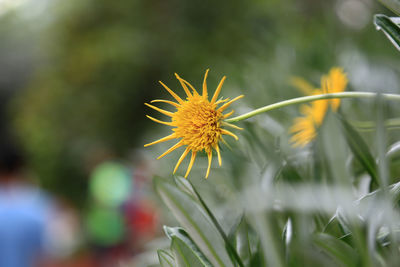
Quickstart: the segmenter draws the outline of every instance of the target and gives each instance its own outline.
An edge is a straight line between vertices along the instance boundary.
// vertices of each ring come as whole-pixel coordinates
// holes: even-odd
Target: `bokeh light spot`
[[[106,162],[96,167],[91,176],[90,185],[90,191],[94,199],[100,203],[108,206],[115,207],[120,205],[129,198],[132,192],[132,183],[129,169],[123,165],[118,163],[112,162]]]
[[[114,209],[108,209],[96,207],[97,208],[93,208],[88,212],[87,217],[86,225],[89,236],[92,241],[99,245],[107,246],[114,245],[120,241],[121,241],[124,235],[124,221],[119,211]]]

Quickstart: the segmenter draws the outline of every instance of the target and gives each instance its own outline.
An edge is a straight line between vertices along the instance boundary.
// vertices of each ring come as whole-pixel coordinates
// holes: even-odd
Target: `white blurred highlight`
[[[350,28],[357,30],[364,28],[367,24],[371,22],[371,10],[364,1],[358,0],[342,0],[337,2],[336,12],[338,16],[343,23]]]
[[[27,2],[29,0],[0,0],[0,16],[4,14],[9,11],[13,10],[21,6]]]
[[[255,186],[248,188],[228,202],[237,206],[253,214],[263,213],[266,211],[280,211],[291,210],[304,213],[323,213],[334,216],[338,211],[349,220],[355,222],[360,220],[383,226],[395,227],[400,230],[400,214],[393,206],[391,198],[388,194],[385,198],[380,194],[372,193],[365,195],[361,198],[357,198],[350,188],[339,186],[334,186],[307,184],[295,185],[282,184],[266,187]],[[400,183],[389,188],[388,193],[391,196],[400,194]]]

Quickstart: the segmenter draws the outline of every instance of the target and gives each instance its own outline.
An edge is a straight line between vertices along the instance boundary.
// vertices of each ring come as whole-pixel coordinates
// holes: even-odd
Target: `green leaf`
[[[346,161],[349,155],[348,148],[343,132],[340,128],[340,122],[337,118],[331,111],[326,116],[323,124],[320,130],[318,142],[319,147],[320,151],[320,155],[321,160],[324,160],[324,165],[327,170],[328,176],[332,181],[338,184],[346,185],[351,186],[351,177],[348,170],[346,166]],[[333,143],[332,141],[332,136],[336,137]]]
[[[389,191],[388,192],[390,197],[393,201],[394,203],[398,203],[400,200],[400,182],[392,184],[388,187],[389,189]],[[372,203],[376,201],[381,193],[382,193],[382,189],[379,189],[367,194],[360,199],[358,200],[356,204],[358,205],[361,203],[370,202]]]
[[[284,159],[283,163],[282,161],[282,166],[280,171],[280,175],[275,176],[275,180],[279,180],[277,179],[281,178],[285,181],[290,182],[299,182],[303,181],[303,177],[299,174],[298,170],[289,162],[291,161],[287,161]]]
[[[180,227],[170,227],[164,226],[164,231],[166,234],[170,239],[177,238],[181,240],[191,252],[194,256],[198,258],[198,259],[202,264],[202,266],[207,266],[211,267],[212,265],[206,257],[200,250],[198,247],[184,229]]]
[[[274,158],[271,156],[275,154],[274,147],[268,144],[267,140],[273,140],[272,138],[268,139],[267,137],[270,137],[270,135],[260,129],[260,127],[257,128],[255,123],[244,122],[244,126],[245,130],[242,135],[247,142],[247,146],[246,146],[249,150],[248,154],[252,161],[256,163],[261,170],[264,166],[268,159]],[[261,130],[261,134],[259,133]],[[262,135],[262,137],[259,136]]]
[[[246,221],[245,220],[244,215],[240,216],[231,229],[229,233],[228,238],[231,243],[238,252],[239,257],[246,263],[246,262],[250,262],[251,256],[250,240],[249,239],[248,226]]]
[[[292,222],[291,218],[288,218],[283,230],[282,237],[284,244],[285,251],[285,255],[289,255],[290,253],[290,247],[292,242],[293,236]]]
[[[185,192],[192,197],[193,197],[194,201],[200,204],[208,216],[208,217],[214,225],[224,240],[227,251],[233,261],[239,264],[239,266],[243,266],[242,260],[233,247],[230,242],[228,238],[220,225],[217,220],[200,195],[189,180],[179,176],[174,176],[174,180],[180,189]]]
[[[174,253],[176,266],[181,267],[201,267],[206,266],[208,265],[203,265],[199,258],[195,255],[191,249],[185,242],[178,238],[174,236],[172,239],[171,245],[171,249]]]
[[[266,266],[265,262],[264,261],[263,249],[261,248],[261,244],[259,241],[257,247],[255,254],[254,252],[251,258],[250,263],[250,265],[248,266],[253,267]]]
[[[338,212],[330,219],[328,223],[325,227],[323,231],[324,233],[332,235],[338,237],[342,237],[347,235],[351,232],[350,231],[346,222],[341,215],[340,217]]]
[[[234,266],[225,247],[225,243],[219,232],[206,214],[203,208],[189,195],[180,189],[175,185],[162,178],[155,178],[154,180],[155,190],[174,215],[178,221],[185,229],[193,240],[204,254],[211,262],[214,266]]]
[[[249,214],[248,219],[251,226],[257,234],[259,238],[260,242],[260,246],[264,260],[266,265],[260,265],[262,266],[266,266],[283,267],[285,261],[282,248],[284,247],[281,232],[282,234],[282,229],[275,216],[271,213],[258,213],[257,212]]]
[[[390,18],[384,15],[380,14],[376,14],[374,17],[374,23],[377,29],[378,30],[382,30],[386,36],[399,51],[400,51],[400,27]]]
[[[342,127],[348,144],[355,157],[361,164],[365,170],[370,176],[374,184],[378,185],[377,168],[375,160],[370,151],[369,148],[364,140],[354,128],[341,116],[339,116],[342,123]]]
[[[164,267],[174,267],[174,262],[175,260],[173,256],[168,252],[160,249],[161,250],[157,250],[158,258],[161,266]]]
[[[390,186],[390,190],[389,191],[392,197],[393,197],[394,203],[398,204],[400,201],[400,181],[399,183],[393,184]]]
[[[395,13],[399,15],[400,15],[400,0],[379,0],[380,2]]]
[[[181,176],[174,176],[174,180],[178,187],[180,189],[188,194],[197,200],[198,200],[197,194],[196,194],[195,190],[189,180]]]
[[[389,159],[393,161],[395,160],[399,160],[400,158],[400,141],[398,141],[391,145],[386,153],[386,155]]]
[[[345,266],[359,266],[359,261],[357,252],[350,246],[346,243],[337,238],[331,236],[327,234],[319,233],[314,236],[313,240],[316,245],[324,251],[333,257],[338,263],[342,263]]]
[[[244,214],[242,214],[242,215],[235,219],[234,223],[232,225],[231,229],[229,231],[228,236],[227,236],[229,241],[234,245],[236,244],[236,236],[239,226],[242,222],[244,218]]]

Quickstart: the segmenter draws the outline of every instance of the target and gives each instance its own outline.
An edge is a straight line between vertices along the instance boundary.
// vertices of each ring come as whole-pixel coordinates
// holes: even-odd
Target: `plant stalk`
[[[228,123],[241,121],[252,117],[262,113],[270,111],[276,109],[292,105],[306,103],[318,100],[330,99],[349,98],[374,98],[381,94],[382,99],[387,100],[391,100],[400,101],[400,95],[396,94],[382,94],[370,92],[343,92],[339,93],[333,93],[316,95],[300,97],[287,100],[268,105],[254,110],[244,114],[225,120]]]

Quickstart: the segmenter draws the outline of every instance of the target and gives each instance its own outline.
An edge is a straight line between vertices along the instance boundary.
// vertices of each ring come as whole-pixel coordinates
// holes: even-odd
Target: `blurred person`
[[[24,174],[25,159],[21,151],[17,145],[9,139],[2,138],[0,144],[0,267],[27,267],[40,266],[40,261],[44,254],[45,241],[46,237],[46,228],[51,217],[52,203],[48,196],[33,184],[29,183]]]

